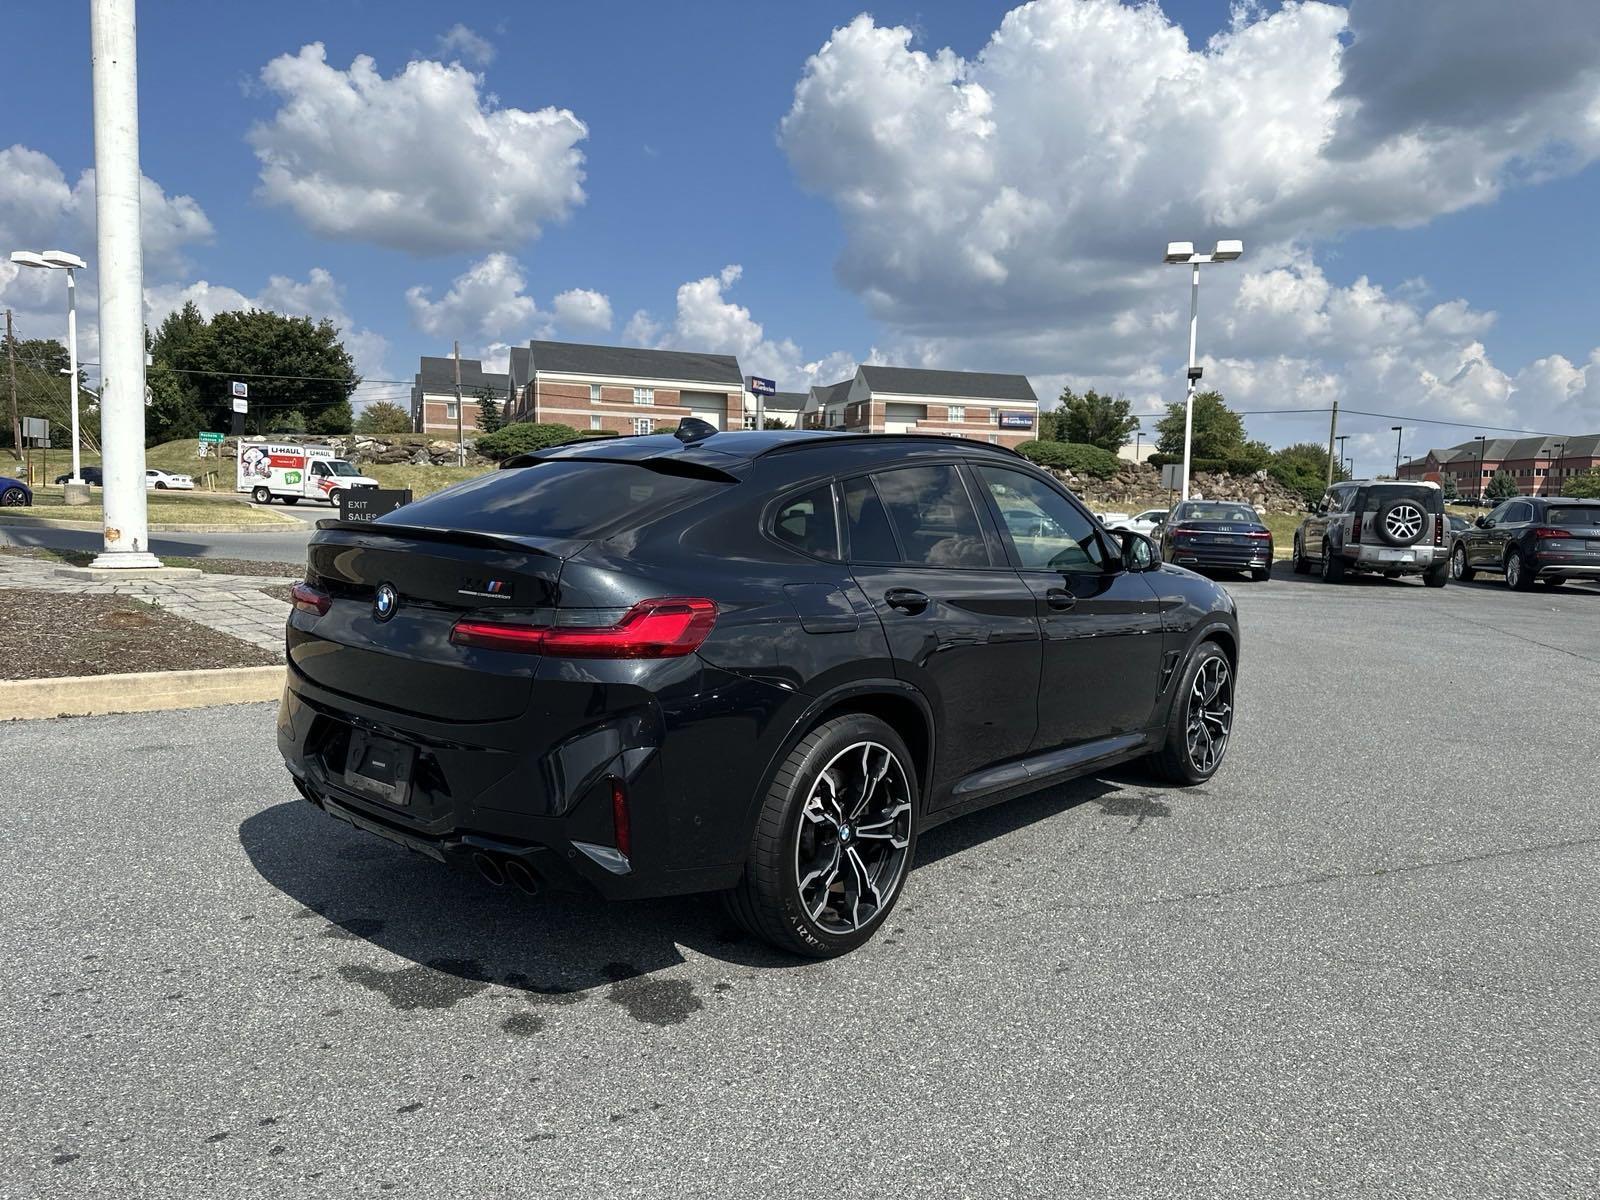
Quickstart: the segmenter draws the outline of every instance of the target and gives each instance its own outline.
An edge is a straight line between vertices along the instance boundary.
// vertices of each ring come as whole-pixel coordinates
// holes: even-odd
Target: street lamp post
[[[1338,449],[1337,464],[1343,470],[1347,461],[1344,449],[1345,443],[1348,439],[1349,435],[1341,435],[1337,437]],[[1353,471],[1347,471],[1347,477],[1353,476]]]
[[[1192,268],[1191,307],[1189,333],[1183,469],[1182,478],[1182,500],[1189,499],[1192,449],[1193,402],[1196,384],[1202,376],[1202,369],[1196,365],[1198,299],[1201,265],[1234,261],[1242,255],[1242,240],[1219,240],[1210,254],[1195,254],[1193,242],[1169,242],[1163,261],[1169,265],[1188,265]]]
[[[1561,458],[1564,451],[1564,442],[1556,442],[1553,447],[1556,452],[1556,461],[1553,478],[1559,481],[1561,462]],[[1553,494],[1558,495],[1562,494],[1561,486],[1559,482],[1553,485],[1547,477],[1546,490],[1546,495]],[[1557,489],[1552,493],[1552,485]]]
[[[1401,450],[1403,435],[1403,427],[1398,425],[1391,428],[1397,435],[1395,466],[1395,477],[1397,481],[1400,479],[1400,466]]]
[[[1481,505],[1486,496],[1486,486],[1484,482],[1484,471],[1486,435],[1478,435],[1474,438],[1479,444],[1478,493],[1476,499]]]
[[[80,256],[61,250],[49,250],[44,252],[16,251],[10,255],[11,263],[41,269],[57,269],[65,271],[68,296],[68,338],[72,451],[72,467],[69,483],[82,486],[80,455],[80,431],[76,329],[76,300],[75,271],[86,267],[86,262]]]

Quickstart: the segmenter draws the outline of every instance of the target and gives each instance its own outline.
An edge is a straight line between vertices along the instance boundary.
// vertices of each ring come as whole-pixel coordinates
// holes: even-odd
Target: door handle
[[[925,593],[911,588],[898,587],[888,589],[884,595],[885,603],[890,607],[914,614],[924,611],[930,603],[930,599]]]
[[[1049,588],[1046,594],[1046,602],[1049,608],[1056,611],[1068,611],[1075,607],[1077,600],[1076,596],[1062,588]]]

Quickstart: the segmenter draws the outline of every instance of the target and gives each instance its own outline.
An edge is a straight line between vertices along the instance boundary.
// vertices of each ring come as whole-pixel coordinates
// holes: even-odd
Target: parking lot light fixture
[[[1395,468],[1395,477],[1398,482],[1400,476],[1401,454],[1403,434],[1403,427],[1398,425],[1391,427],[1391,430],[1397,433]]]
[[[87,263],[80,256],[61,250],[48,250],[43,252],[15,251],[9,257],[13,264],[47,270],[56,269],[65,271],[68,296],[68,338],[72,448],[72,468],[69,482],[82,485],[80,458],[80,433],[76,328],[76,292],[74,271],[86,268]]]
[[[1218,240],[1211,254],[1196,254],[1193,242],[1168,242],[1163,260],[1166,265],[1185,265],[1191,267],[1191,311],[1189,333],[1183,469],[1182,476],[1182,500],[1189,499],[1192,456],[1193,401],[1196,385],[1203,373],[1196,363],[1198,298],[1201,265],[1234,261],[1243,254],[1243,242],[1236,239]]]
[[[1485,458],[1486,435],[1476,435],[1475,439],[1479,444],[1479,465],[1477,485],[1478,489],[1476,501],[1480,503],[1486,498],[1486,486],[1483,479]]]

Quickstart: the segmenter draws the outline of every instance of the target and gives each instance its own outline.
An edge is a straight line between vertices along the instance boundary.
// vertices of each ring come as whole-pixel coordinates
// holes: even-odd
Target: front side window
[[[311,474],[318,476],[325,476],[329,473],[327,465],[323,462],[319,461],[313,463],[311,467]]]
[[[838,560],[838,532],[831,485],[825,485],[783,501],[773,519],[772,534],[780,541],[806,554],[831,561]]]
[[[952,465],[901,468],[880,473],[872,478],[903,553],[903,562],[915,565],[951,567],[989,566],[989,555],[975,509],[958,470]]]
[[[635,387],[633,390],[633,402],[638,405],[654,405],[654,392],[652,387]]]
[[[1002,517],[1001,523],[1023,569],[1085,572],[1102,570],[1106,554],[1091,520],[1052,488],[1031,476],[1002,468],[978,467],[976,472],[993,497]]]

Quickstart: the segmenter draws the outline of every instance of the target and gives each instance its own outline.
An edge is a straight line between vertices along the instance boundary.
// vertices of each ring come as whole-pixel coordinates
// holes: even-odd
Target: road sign
[[[220,432],[215,432],[203,431],[198,434],[199,441],[219,443],[225,440],[225,435]]]
[[[346,521],[373,521],[411,502],[412,494],[411,489],[383,489],[362,487],[341,489],[339,499],[340,519]]]
[[[1182,487],[1182,464],[1165,464],[1161,469],[1161,485],[1171,491]]]
[[[773,380],[751,375],[748,379],[749,390],[753,395],[762,396],[771,396],[776,394],[776,384]]]
[[[248,386],[245,382],[239,381],[232,381],[230,385],[230,395],[235,398],[244,399],[248,397]]]
[[[46,418],[32,417],[21,417],[22,431],[24,439],[36,442],[48,442],[50,438],[49,423]]]
[[[248,403],[247,399],[236,397],[232,401],[232,411],[236,413],[243,414],[248,412]]]

